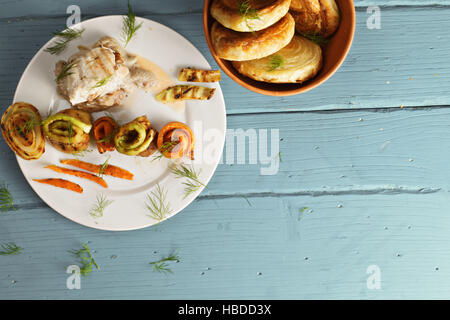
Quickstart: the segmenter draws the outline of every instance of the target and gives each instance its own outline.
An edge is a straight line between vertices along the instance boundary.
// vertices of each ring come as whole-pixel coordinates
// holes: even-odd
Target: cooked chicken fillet
[[[120,105],[136,86],[147,91],[158,83],[151,72],[141,69],[137,65],[137,56],[128,54],[118,41],[110,37],[103,37],[94,44],[92,49],[88,48],[84,46],[80,46],[78,52],[71,56],[67,62],[60,61],[56,64],[55,71],[56,76],[60,75],[65,67],[72,65],[70,69],[67,71],[67,75],[58,81],[58,92],[62,95],[70,102],[72,106],[89,111],[99,111],[114,106]]]

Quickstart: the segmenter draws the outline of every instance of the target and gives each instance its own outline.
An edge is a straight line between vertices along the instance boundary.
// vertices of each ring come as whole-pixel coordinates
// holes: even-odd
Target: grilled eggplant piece
[[[176,85],[171,87],[167,88],[162,91],[155,97],[157,101],[165,103],[170,103],[179,101],[192,99],[195,100],[209,100],[213,95],[215,91],[215,88],[211,88],[199,86],[191,85]]]
[[[42,130],[41,125],[42,120],[38,110],[33,105],[23,102],[17,102],[12,105],[6,110],[1,119],[1,125],[2,133],[6,142],[15,153],[26,160],[32,160],[39,159],[45,151],[45,141]]]
[[[155,130],[151,128],[151,124],[146,116],[141,116],[130,122],[122,126],[119,130],[114,139],[116,150],[121,153],[132,156],[136,155],[141,156],[149,156],[148,148],[151,148],[151,144],[154,138],[155,134]]]
[[[89,113],[85,111],[72,109],[66,109],[55,114],[46,119],[43,123],[43,131],[45,136],[52,145],[58,150],[67,153],[78,153],[87,149],[89,145],[90,139],[89,133],[92,127],[91,117]]]

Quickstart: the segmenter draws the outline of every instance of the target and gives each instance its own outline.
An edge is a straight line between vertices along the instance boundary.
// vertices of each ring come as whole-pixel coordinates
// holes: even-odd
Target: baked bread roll
[[[285,16],[289,9],[291,0],[214,0],[211,5],[210,12],[212,16],[221,24],[225,27],[236,31],[245,32],[250,32],[262,30],[272,25]]]
[[[334,34],[338,27],[340,22],[340,16],[339,9],[335,1],[336,0],[320,0],[321,7],[322,11],[322,32],[324,37],[328,37]]]
[[[252,32],[238,32],[224,27],[216,21],[213,24],[211,31],[211,41],[217,55],[222,59],[234,61],[241,61],[257,59],[270,55],[278,51],[289,43],[294,35],[295,31],[295,21],[289,13],[273,25],[263,30]]]
[[[334,0],[292,0],[290,8],[290,12],[296,23],[296,31],[305,35],[318,35],[326,38],[332,35],[338,28],[340,20],[340,16],[338,6]]]
[[[259,59],[239,62],[235,60],[232,64],[240,73],[258,81],[277,83],[301,83],[315,76],[322,66],[322,50],[320,46],[313,42],[301,36],[295,35],[290,43],[279,51],[269,56]]]

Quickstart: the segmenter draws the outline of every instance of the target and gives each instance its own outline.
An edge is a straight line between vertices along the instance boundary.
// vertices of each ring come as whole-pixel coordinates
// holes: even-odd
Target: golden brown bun
[[[315,76],[322,66],[322,51],[319,45],[301,36],[295,35],[290,43],[279,51],[267,57],[259,59],[239,62],[235,60],[232,64],[239,72],[253,79],[260,81],[276,83],[301,83]]]
[[[214,0],[211,5],[210,12],[212,16],[221,24],[225,27],[236,31],[245,32],[250,32],[262,30],[272,25],[285,16],[289,9],[291,0],[249,0],[248,2],[241,0]]]
[[[322,31],[324,37],[328,37],[334,34],[338,27],[340,22],[340,16],[339,9],[335,1],[336,0],[320,0],[321,7],[322,11]]]
[[[292,0],[290,5],[290,9],[296,11],[303,11],[307,10],[312,13],[315,14],[320,14],[321,8],[319,0]]]
[[[316,35],[324,37],[329,37],[337,30],[340,20],[339,10],[334,0],[293,0],[291,3],[290,11],[296,23],[296,31],[305,35]]]
[[[289,13],[275,24],[265,29],[255,32],[248,33],[234,31],[224,27],[215,21],[211,30],[211,36],[212,44],[217,55],[221,58],[233,61],[241,61],[257,59],[267,56],[278,51],[289,43],[294,35],[295,31],[295,21]]]

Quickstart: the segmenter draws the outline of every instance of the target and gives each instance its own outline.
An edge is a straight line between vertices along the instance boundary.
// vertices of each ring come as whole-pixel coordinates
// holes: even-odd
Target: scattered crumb
[[[415,161],[412,159],[407,160],[410,162],[411,162]]]
[[[409,80],[413,80],[413,77],[410,77]]]
[[[383,131],[383,128],[380,128],[379,131]]]
[[[360,123],[361,122],[364,121],[363,118],[359,118]]]
[[[401,104],[400,107],[401,109],[405,107]]]
[[[342,208],[344,206],[342,204],[338,204],[338,208]]]
[[[152,31],[152,27],[149,27],[148,30]]]
[[[439,74],[434,74],[435,77],[439,76],[437,75]]]
[[[390,84],[390,83],[389,79],[387,82],[386,80],[386,84]]]

